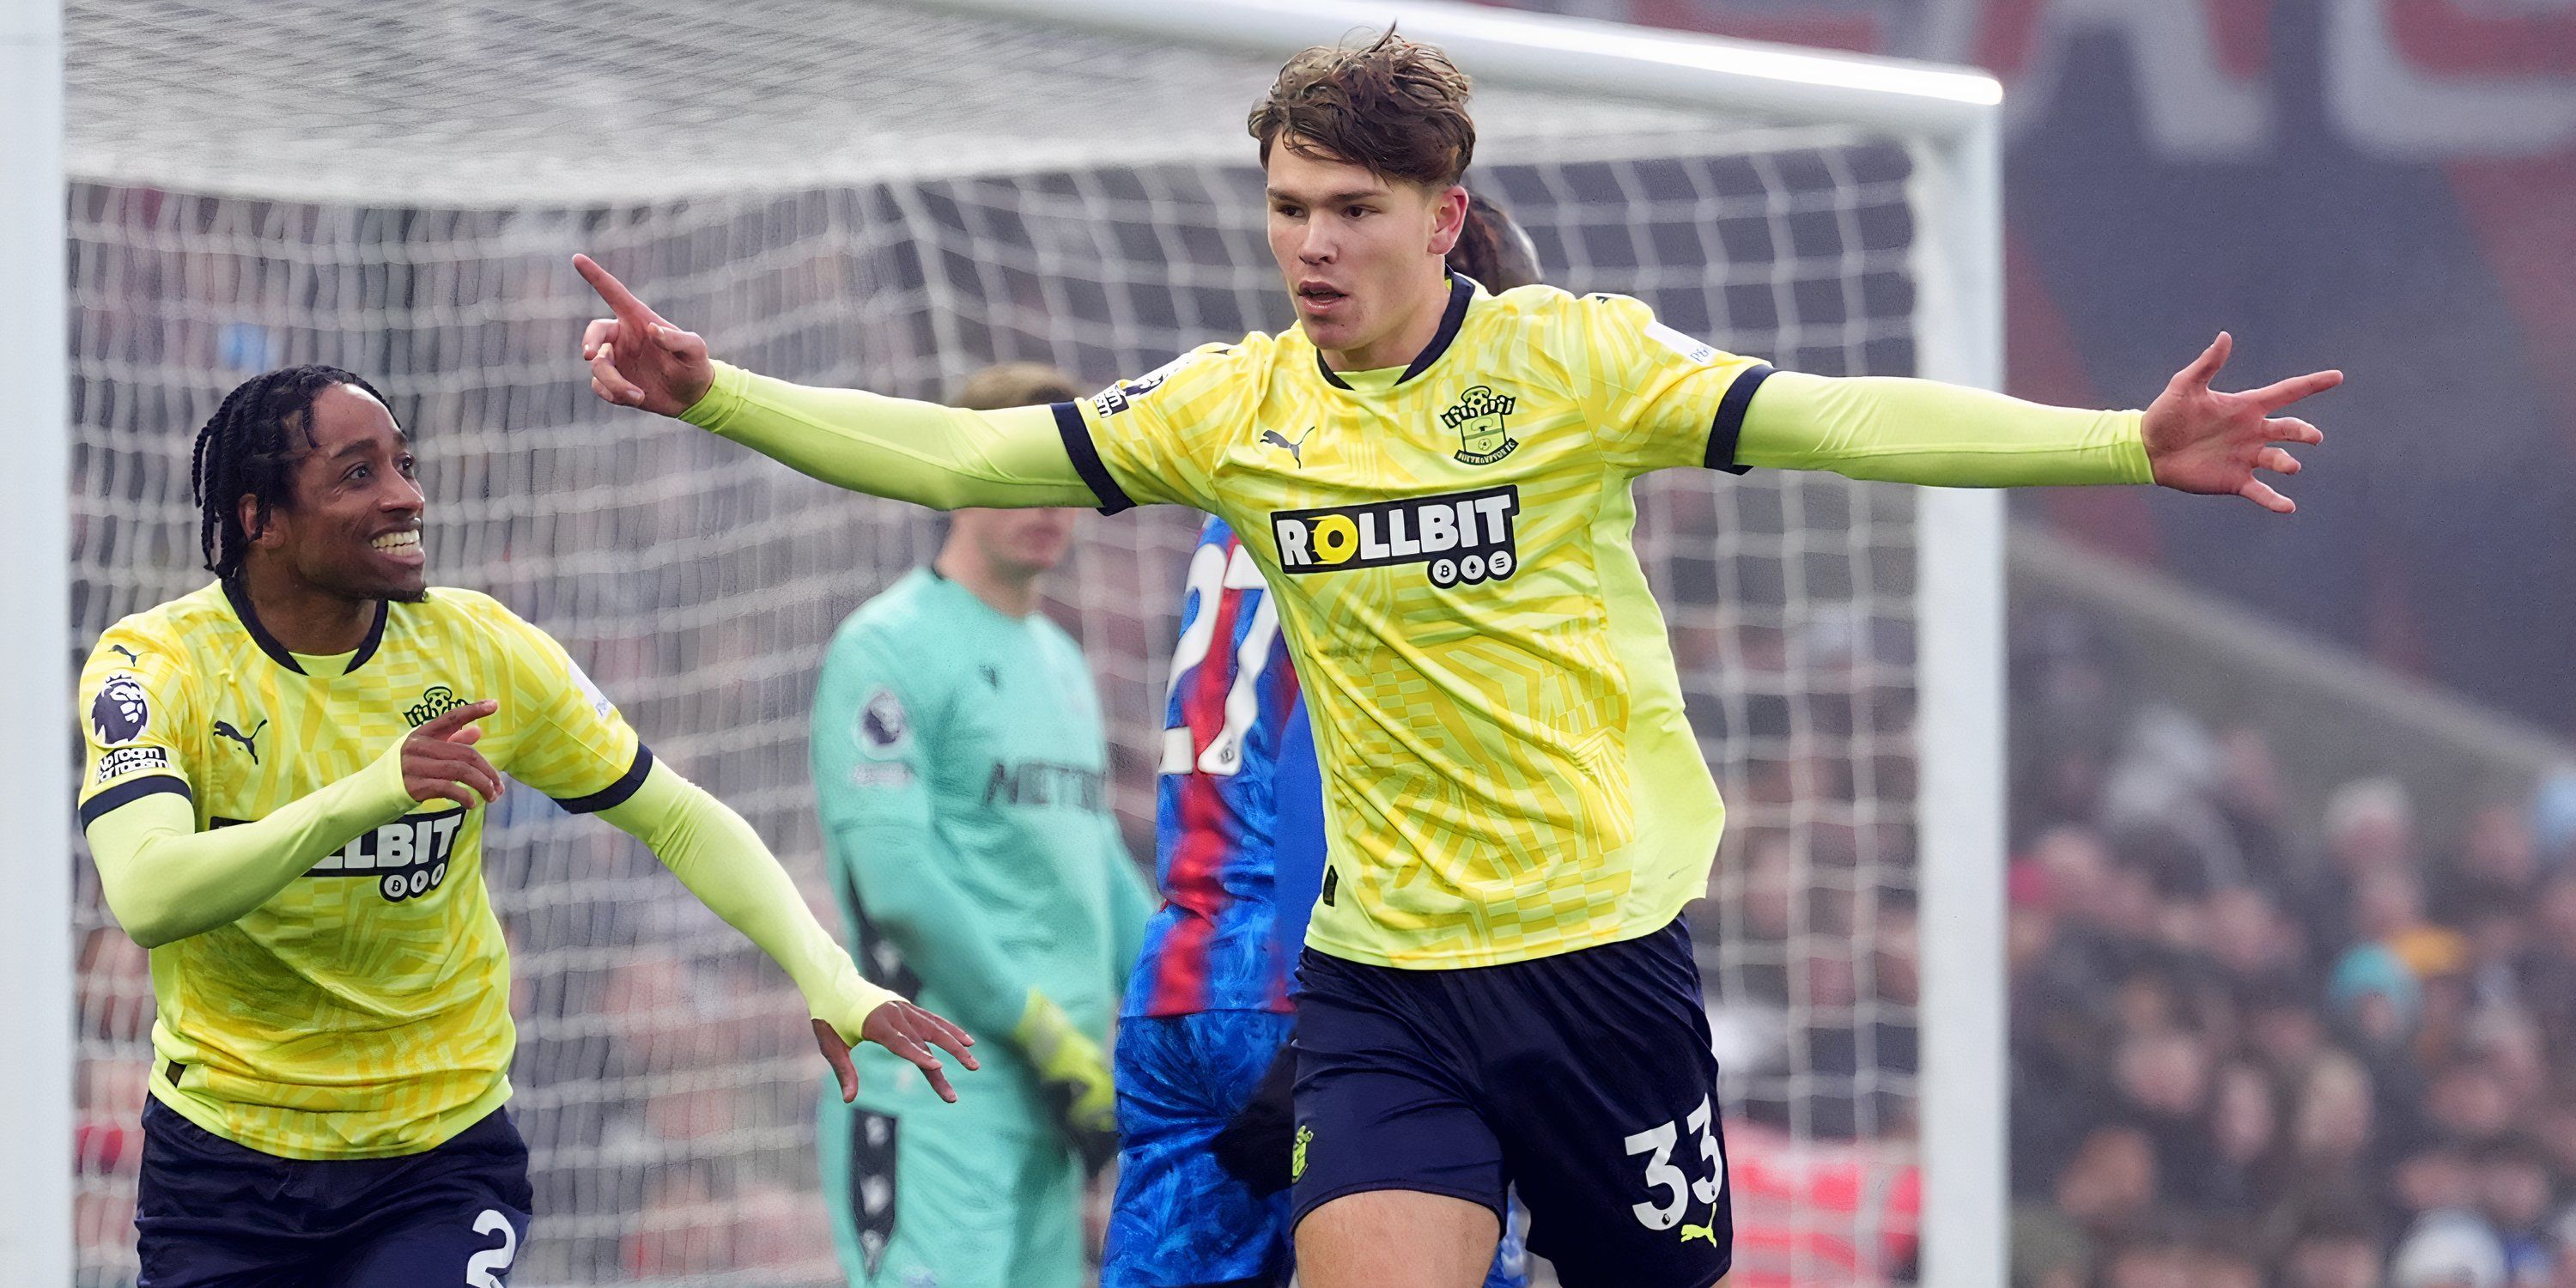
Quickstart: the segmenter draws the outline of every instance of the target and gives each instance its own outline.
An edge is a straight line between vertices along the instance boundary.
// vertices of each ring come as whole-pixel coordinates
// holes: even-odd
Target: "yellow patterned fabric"
[[[1663,622],[1631,544],[1633,478],[1658,467],[1728,465],[1747,401],[1769,369],[1664,328],[1638,300],[1529,287],[1490,297],[1457,280],[1441,338],[1407,371],[1329,373],[1300,331],[1207,347],[1079,406],[1103,492],[1208,509],[1235,526],[1278,599],[1313,719],[1330,823],[1330,875],[1308,942],[1338,957],[1400,967],[1470,967],[1544,956],[1650,933],[1703,891],[1724,818],[1717,791],[1688,727]]]
[[[1307,942],[1338,957],[1405,968],[1471,967],[1540,957],[1652,933],[1704,890],[1724,811],[1686,721],[1664,625],[1631,545],[1633,479],[1664,466],[1822,468],[1861,478],[1950,486],[2150,482],[2139,413],[2059,409],[1921,380],[1803,377],[1718,351],[1662,324],[1637,300],[1528,286],[1497,297],[1455,278],[1437,337],[1405,370],[1333,373],[1298,330],[1206,346],[1083,402],[970,414],[853,391],[804,388],[717,363],[711,388],[684,418],[838,486],[936,506],[1172,502],[1222,515],[1264,572],[1306,689],[1326,784],[1330,864]]]
[[[311,857],[303,875],[237,921],[151,949],[155,1002],[153,1095],[210,1132],[270,1154],[298,1158],[377,1158],[429,1150],[503,1103],[514,1042],[506,948],[480,872],[484,812],[437,799]],[[89,755],[80,788],[83,826],[135,802],[174,793],[191,800],[200,830],[252,822],[372,765],[413,728],[457,704],[497,700],[477,748],[501,771],[580,813],[614,807],[632,794],[651,768],[650,752],[556,641],[481,593],[435,587],[421,604],[387,604],[367,645],[340,659],[289,654],[220,583],[123,620],[100,637],[78,690]]]

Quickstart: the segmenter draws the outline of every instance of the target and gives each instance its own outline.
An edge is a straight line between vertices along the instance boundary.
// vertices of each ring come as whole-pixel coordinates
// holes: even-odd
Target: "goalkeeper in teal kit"
[[[881,984],[893,982],[985,1039],[974,1095],[949,1107],[900,1059],[861,1059],[861,1094],[853,1107],[825,1095],[817,1149],[837,1246],[850,1283],[865,1288],[1071,1288],[1086,1281],[1081,1212],[1085,1183],[1118,1149],[1107,1048],[1110,1025],[1152,907],[1142,876],[1123,846],[1111,808],[1101,717],[1090,673],[1074,640],[1035,609],[1037,580],[1066,554],[1072,510],[958,511],[934,566],[915,570],[849,617],[830,644],[815,697],[810,750],[829,871],[861,971]],[[1057,373],[1017,364],[990,369],[968,383],[960,404],[985,408],[1047,403],[1073,396]]]

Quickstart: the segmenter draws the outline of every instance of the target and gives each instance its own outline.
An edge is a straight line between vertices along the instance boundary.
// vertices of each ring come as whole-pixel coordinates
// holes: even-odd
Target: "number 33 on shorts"
[[[1706,1096],[1680,1124],[1695,1135],[1700,1165],[1693,1176],[1672,1161],[1680,1135],[1674,1122],[1668,1121],[1626,1137],[1623,1145],[1628,1156],[1646,1156],[1643,1179],[1652,1201],[1634,1203],[1630,1211],[1649,1230],[1667,1230],[1683,1224],[1683,1219],[1694,1205],[1714,1208],[1726,1190],[1725,1156],[1715,1133],[1712,1104]],[[1709,1223],[1683,1225],[1682,1237],[1715,1240],[1713,1211]]]

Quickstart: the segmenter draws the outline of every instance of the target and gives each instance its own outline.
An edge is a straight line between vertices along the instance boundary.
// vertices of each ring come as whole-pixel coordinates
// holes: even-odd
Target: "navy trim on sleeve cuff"
[[[143,797],[164,793],[177,794],[193,803],[192,790],[185,780],[171,775],[157,773],[121,782],[100,792],[81,804],[78,810],[79,821],[84,830],[106,814]]]
[[[1134,507],[1134,503],[1110,475],[1101,459],[1077,403],[1059,402],[1051,406],[1061,438],[1077,473],[1099,501],[1098,511],[1105,515],[1115,514]]]
[[[1776,370],[1767,364],[1757,364],[1742,372],[1730,385],[1722,397],[1713,419],[1704,459],[1705,467],[1740,475],[1748,472],[1751,467],[1736,463],[1734,458],[1746,413],[1753,395]]]
[[[633,763],[618,780],[597,792],[570,798],[556,798],[556,803],[570,814],[589,814],[613,808],[628,801],[647,779],[654,760],[649,747],[639,744]]]

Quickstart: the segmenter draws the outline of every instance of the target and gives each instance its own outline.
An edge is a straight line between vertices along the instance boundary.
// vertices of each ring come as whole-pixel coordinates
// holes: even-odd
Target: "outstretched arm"
[[[595,393],[605,400],[687,420],[837,487],[939,508],[1099,505],[1101,501],[1077,473],[1055,413],[1042,406],[979,413],[857,391],[798,386],[710,360],[704,338],[671,325],[587,256],[575,256],[575,265],[616,315],[589,323],[582,342]]]
[[[948,1021],[862,979],[852,962],[817,921],[792,881],[745,819],[658,761],[640,788],[627,801],[601,812],[601,817],[644,842],[699,900],[756,944],[786,971],[808,1003],[819,1045],[839,1078],[844,1102],[855,1099],[858,1078],[847,1052],[857,1041],[875,1041],[919,1067],[945,1101],[958,1099],[932,1046],[946,1050],[970,1070],[978,1064],[967,1048],[975,1041]]]
[[[1857,478],[1971,487],[2150,482],[2194,493],[2241,495],[2278,513],[2292,513],[2295,505],[2255,476],[2258,470],[2294,475],[2302,466],[2279,443],[2318,444],[2323,433],[2304,420],[2270,414],[2341,383],[2341,372],[2315,372],[2245,393],[2222,393],[2209,387],[2232,347],[2226,334],[2176,376],[2146,412],[2107,412],[2050,407],[1938,382],[1885,378],[1826,378],[1781,371],[1767,378],[1750,400],[1733,458],[1740,465],[1827,470]]]

